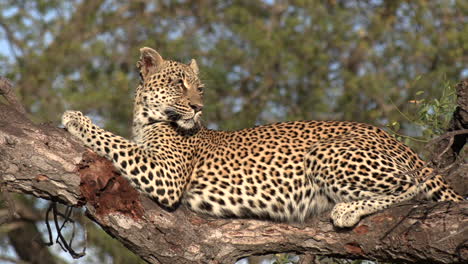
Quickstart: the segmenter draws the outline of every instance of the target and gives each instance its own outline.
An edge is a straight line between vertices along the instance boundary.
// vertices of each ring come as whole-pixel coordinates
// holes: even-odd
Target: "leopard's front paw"
[[[81,112],[77,111],[72,111],[68,110],[70,111],[65,111],[63,115],[62,116],[62,125],[66,128],[71,132],[74,130],[89,124],[91,123],[91,121],[88,117],[84,116]]]
[[[66,127],[71,123],[69,122],[75,122],[87,124],[92,122],[91,121],[88,117],[83,115],[80,111],[76,111],[68,110],[67,112],[66,110],[62,116],[62,125]]]
[[[62,125],[66,128],[68,124],[73,121],[79,121],[80,118],[84,116],[83,115],[81,112],[77,111],[68,110],[63,113],[61,120]]]

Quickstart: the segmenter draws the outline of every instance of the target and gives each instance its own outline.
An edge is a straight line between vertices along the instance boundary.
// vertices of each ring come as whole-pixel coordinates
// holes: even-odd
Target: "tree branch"
[[[26,111],[22,104],[19,102],[12,88],[13,85],[12,85],[11,81],[4,77],[0,76],[0,95],[2,95],[8,103],[16,109],[16,111],[20,112],[22,114],[26,114]]]
[[[441,168],[451,166],[449,175],[445,178],[457,192],[463,194],[468,194],[468,186],[466,183],[466,177],[468,173],[466,170],[466,163],[465,166],[464,173],[456,173],[457,170],[463,169],[463,165],[461,166],[456,162],[460,152],[461,152],[468,140],[468,133],[463,133],[459,132],[468,129],[468,79],[466,79],[456,85],[457,103],[457,107],[453,114],[445,137],[442,136],[439,140],[433,141],[427,145],[433,145],[434,153],[438,153],[440,155],[434,155],[432,162]]]
[[[0,175],[7,190],[23,193],[73,206],[85,206],[89,217],[131,250],[150,263],[233,263],[238,259],[245,256],[278,252],[293,252],[301,254],[411,262],[432,263],[452,263],[468,261],[467,228],[468,203],[403,204],[365,218],[353,230],[336,230],[329,221],[328,214],[312,219],[304,224],[289,224],[250,220],[214,219],[201,217],[182,207],[174,212],[165,211],[130,186],[127,181],[114,172],[110,162],[86,150],[63,130],[49,125],[35,125],[9,105],[0,104]]]

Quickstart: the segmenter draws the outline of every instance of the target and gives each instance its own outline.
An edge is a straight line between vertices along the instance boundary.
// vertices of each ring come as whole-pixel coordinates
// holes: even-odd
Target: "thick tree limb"
[[[14,204],[13,208],[8,208],[15,211],[15,216],[10,214],[8,209],[0,209],[0,215],[2,232],[6,233],[11,245],[14,249],[21,261],[15,260],[13,263],[46,264],[52,264],[57,263],[55,258],[50,252],[43,238],[41,233],[36,226],[35,222],[42,221],[44,218],[42,214],[29,206],[25,202],[20,199],[13,199],[9,202]],[[7,207],[12,206],[10,203]]]
[[[57,262],[52,254],[51,254],[42,238],[41,234],[34,222],[22,221],[18,221],[18,227],[8,232],[8,237],[11,244],[14,248],[20,259],[28,263],[33,264],[53,264]]]
[[[145,197],[139,194],[120,176],[113,172],[111,163],[86,150],[63,130],[49,125],[35,125],[12,107],[0,103],[0,175],[7,190],[24,193],[74,206],[86,206],[87,215],[130,249],[150,263],[231,263],[244,256],[277,252],[291,252],[344,257],[427,263],[455,263],[468,261],[468,203],[408,204],[400,205],[363,219],[358,226],[351,230],[336,230],[325,215],[312,220],[302,225],[291,225],[264,221],[208,219],[194,214],[182,207],[174,212],[167,212]]]
[[[22,104],[20,104],[18,100],[13,91],[11,81],[4,77],[0,76],[0,95],[2,95],[9,104],[22,114],[26,114],[26,111]]]
[[[460,168],[456,162],[455,162],[460,152],[468,141],[468,134],[464,133],[435,142],[437,143],[433,146],[436,150],[447,150],[443,152],[438,151],[438,157],[431,160],[440,167],[445,167],[453,165],[449,174],[446,178],[458,193],[464,194],[468,193],[468,186],[466,183],[468,173],[465,167],[465,173],[460,177],[456,171]],[[467,79],[456,85],[457,103],[457,107],[454,112],[447,131],[452,131],[456,132],[461,130],[468,129],[468,79]],[[467,167],[467,164],[463,165]]]

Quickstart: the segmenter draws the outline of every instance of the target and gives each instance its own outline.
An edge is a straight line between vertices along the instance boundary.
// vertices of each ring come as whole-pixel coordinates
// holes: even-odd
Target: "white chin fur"
[[[179,127],[183,129],[188,130],[192,129],[198,126],[198,124],[201,114],[201,112],[199,112],[195,114],[193,118],[189,119],[181,119],[176,122]]]
[[[185,119],[181,119],[176,122],[178,126],[182,128],[183,129],[189,130],[195,127],[195,123],[196,124],[194,119],[189,119],[183,120]]]

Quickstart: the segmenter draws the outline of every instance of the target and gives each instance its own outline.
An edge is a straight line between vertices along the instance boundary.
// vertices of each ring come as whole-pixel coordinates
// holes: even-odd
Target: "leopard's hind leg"
[[[351,227],[358,223],[361,217],[371,214],[386,208],[396,203],[412,199],[420,192],[421,186],[416,183],[413,175],[401,173],[410,170],[412,160],[404,155],[389,155],[386,148],[381,147],[382,142],[364,136],[362,137],[342,137],[330,138],[314,145],[306,157],[306,163],[308,174],[312,183],[322,194],[335,203],[331,213],[331,217],[335,226],[340,227]]]

